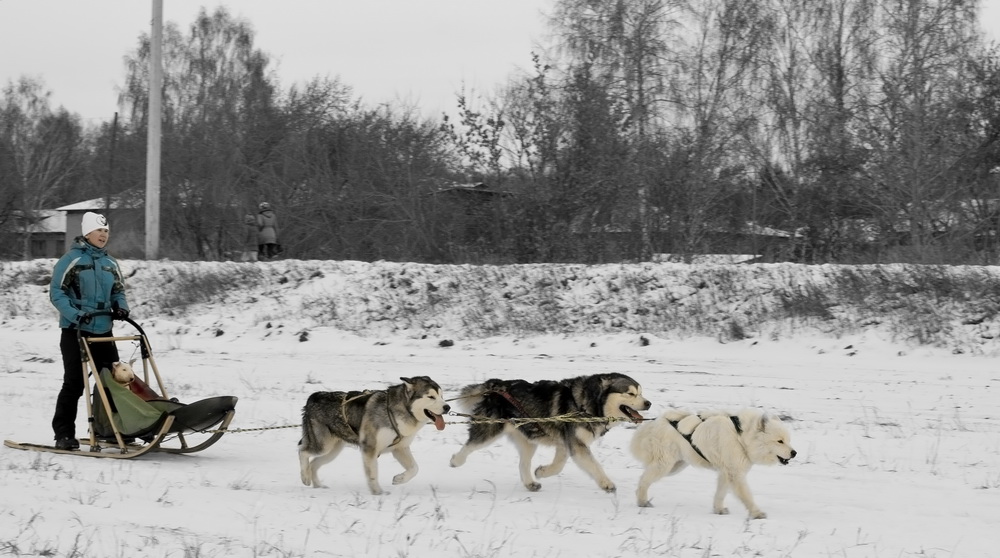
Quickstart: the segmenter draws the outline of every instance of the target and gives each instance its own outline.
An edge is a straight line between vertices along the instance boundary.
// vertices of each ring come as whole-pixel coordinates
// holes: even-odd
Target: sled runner
[[[50,445],[26,443],[5,440],[4,445],[10,448],[94,457],[124,459],[135,458],[150,452],[191,453],[206,449],[221,438],[234,416],[237,396],[217,396],[187,404],[169,396],[152,353],[148,339],[140,325],[129,318],[124,318],[136,331],[135,335],[107,337],[84,337],[77,332],[83,362],[84,388],[90,437],[80,439],[81,450],[60,449]],[[142,369],[135,371],[134,379],[124,384],[116,380],[106,367],[98,371],[90,348],[93,343],[135,342],[141,353]],[[188,443],[187,434],[210,434],[207,438],[196,443]],[[151,387],[151,373],[157,389]],[[101,312],[94,315],[107,315],[111,312]],[[91,378],[93,378],[93,390],[91,394]]]

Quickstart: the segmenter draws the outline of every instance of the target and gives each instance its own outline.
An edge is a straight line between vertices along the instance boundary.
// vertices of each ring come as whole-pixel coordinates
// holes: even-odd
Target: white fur
[[[135,376],[132,365],[136,360],[132,360],[128,362],[114,362],[112,365],[111,374],[113,379],[118,383],[123,385],[127,385],[135,379]]]
[[[688,464],[718,471],[717,488],[713,503],[713,511],[718,514],[728,514],[724,499],[729,490],[733,491],[747,509],[752,519],[766,518],[766,514],[755,504],[746,477],[753,464],[769,465],[786,462],[797,454],[792,447],[788,430],[780,420],[755,409],[743,409],[732,415],[739,419],[742,433],[738,434],[730,413],[716,411],[698,414],[677,410],[668,411],[653,421],[647,421],[638,428],[631,442],[631,452],[645,466],[636,493],[639,507],[650,507],[649,486],[661,478],[681,472]],[[691,442],[687,440],[683,435],[691,435]],[[677,422],[676,428],[670,422]]]

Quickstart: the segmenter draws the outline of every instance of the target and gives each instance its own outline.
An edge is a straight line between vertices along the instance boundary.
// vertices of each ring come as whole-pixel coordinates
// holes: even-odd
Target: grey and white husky
[[[572,378],[559,381],[536,381],[492,379],[462,388],[458,401],[459,406],[474,416],[496,419],[538,418],[572,415],[581,418],[623,418],[635,421],[643,419],[636,411],[649,409],[651,404],[643,396],[640,384],[625,374],[607,373]],[[531,422],[517,425],[506,423],[473,420],[469,427],[468,441],[450,460],[452,468],[463,465],[471,453],[487,446],[505,433],[517,448],[520,459],[519,470],[522,483],[531,492],[542,488],[532,475],[531,460],[539,444],[555,446],[555,454],[552,463],[537,468],[533,473],[539,478],[552,476],[561,472],[569,457],[596,481],[599,487],[608,492],[614,492],[616,488],[590,450],[590,446],[613,426],[614,422],[587,422],[583,421]]]
[[[439,431],[444,428],[443,415],[451,409],[445,402],[438,384],[425,375],[411,378],[401,378],[403,383],[378,391],[316,392],[310,395],[303,409],[302,437],[298,445],[301,479],[306,486],[322,487],[317,475],[318,469],[336,458],[346,443],[360,447],[365,475],[372,495],[384,493],[378,481],[378,457],[388,449],[405,470],[393,477],[393,485],[410,481],[417,473],[419,469],[409,447],[421,428],[432,421]]]

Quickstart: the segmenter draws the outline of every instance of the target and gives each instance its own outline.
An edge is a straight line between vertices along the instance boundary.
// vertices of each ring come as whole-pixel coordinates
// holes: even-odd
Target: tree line
[[[266,200],[276,208],[288,257],[454,263],[608,262],[738,252],[773,261],[820,263],[942,263],[997,264],[1000,259],[1000,55],[979,30],[978,3],[964,0],[611,0],[556,0],[548,17],[549,40],[534,53],[535,65],[495,90],[478,94],[459,91],[454,114],[428,119],[413,105],[365,106],[340,79],[318,78],[283,89],[271,68],[269,55],[255,47],[253,26],[223,9],[203,11],[187,29],[169,23],[164,30],[161,253],[174,259],[225,259],[240,248],[244,215]],[[149,38],[144,34],[127,57],[116,119],[89,127],[75,114],[51,108],[43,81],[25,77],[4,87],[0,102],[0,230],[15,232],[40,211],[94,197],[144,197]],[[114,247],[121,256],[142,257],[142,242]],[[6,256],[28,255],[27,241]],[[486,187],[447,189],[450,184],[480,184]]]

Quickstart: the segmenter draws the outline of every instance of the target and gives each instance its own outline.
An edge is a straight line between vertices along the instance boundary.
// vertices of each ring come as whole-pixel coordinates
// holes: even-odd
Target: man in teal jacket
[[[86,337],[112,337],[112,319],[125,319],[129,313],[123,277],[117,262],[104,250],[109,238],[109,227],[105,216],[87,211],[82,218],[82,236],[76,238],[74,244],[66,254],[59,259],[54,268],[49,290],[50,300],[58,311],[61,334],[60,346],[64,371],[63,383],[57,399],[52,425],[57,447],[61,449],[79,449],[75,426],[79,401],[84,389],[84,369],[77,334]],[[120,358],[114,342],[91,343],[90,348],[97,369],[108,368]],[[90,315],[104,312],[111,314]]]

